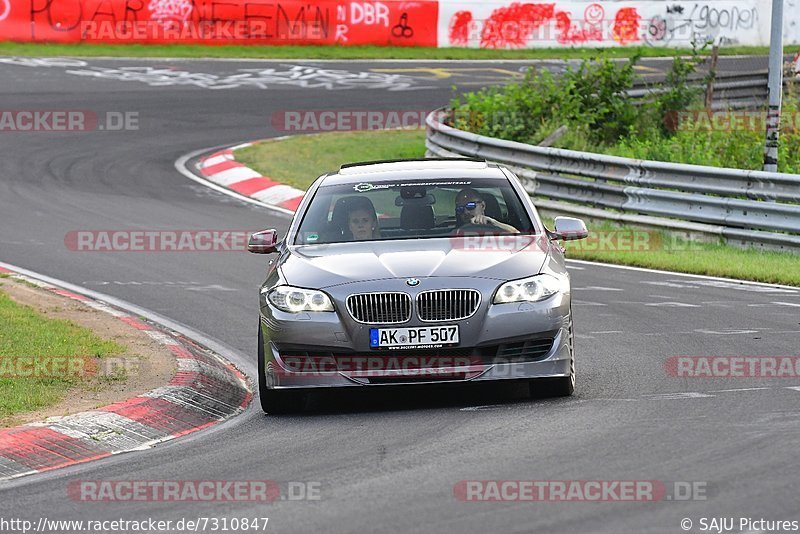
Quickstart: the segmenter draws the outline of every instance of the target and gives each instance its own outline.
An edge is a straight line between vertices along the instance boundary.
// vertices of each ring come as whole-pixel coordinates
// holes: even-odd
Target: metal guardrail
[[[483,136],[453,128],[444,123],[446,112],[441,109],[427,115],[426,155],[440,157],[477,157],[506,165],[519,176],[527,192],[535,198],[538,206],[560,212],[670,229],[716,235],[730,242],[780,249],[800,249],[800,175],[649,161],[531,145]]]
[[[712,110],[745,109],[763,108],[767,105],[768,89],[768,70],[763,70],[744,72],[725,72],[716,74],[713,85]],[[627,94],[638,101],[645,101],[649,95],[653,95],[669,90],[664,88],[648,87],[644,80],[637,78],[632,89],[628,90]],[[690,86],[702,91],[706,89],[706,83],[703,77],[696,77],[690,81]],[[784,86],[788,85],[790,81],[787,76],[784,80]]]

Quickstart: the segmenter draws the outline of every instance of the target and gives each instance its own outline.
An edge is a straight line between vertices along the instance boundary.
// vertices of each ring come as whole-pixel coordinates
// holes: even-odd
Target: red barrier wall
[[[438,1],[388,2],[339,1],[257,0],[0,0],[0,40],[72,42],[151,42],[283,44],[356,45],[360,44],[422,46],[437,46]]]

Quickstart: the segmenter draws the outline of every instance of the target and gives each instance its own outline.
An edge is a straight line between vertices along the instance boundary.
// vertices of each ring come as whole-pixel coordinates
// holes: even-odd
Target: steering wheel
[[[490,224],[481,224],[467,223],[455,229],[455,235],[462,235],[468,233],[474,233],[483,234],[488,233],[497,234],[502,233],[502,229]]]

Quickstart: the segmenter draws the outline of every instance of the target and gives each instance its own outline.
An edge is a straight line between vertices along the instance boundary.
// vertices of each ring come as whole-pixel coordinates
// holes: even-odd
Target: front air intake
[[[346,302],[349,313],[357,322],[368,324],[394,324],[407,322],[411,317],[411,299],[408,294],[400,292],[392,292],[388,293],[367,293],[349,295]]]

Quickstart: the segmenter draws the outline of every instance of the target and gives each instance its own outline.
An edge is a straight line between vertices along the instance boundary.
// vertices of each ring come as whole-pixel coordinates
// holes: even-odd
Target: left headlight
[[[493,304],[500,304],[518,302],[535,302],[544,300],[564,289],[564,283],[559,279],[554,276],[546,274],[541,274],[531,277],[507,282],[501,285],[496,292],[493,300]]]
[[[280,310],[290,313],[296,313],[308,311],[315,312],[327,312],[334,311],[333,303],[326,293],[319,291],[293,287],[284,285],[276,287],[271,290],[262,289],[262,294],[267,291],[267,300],[274,306]]]

